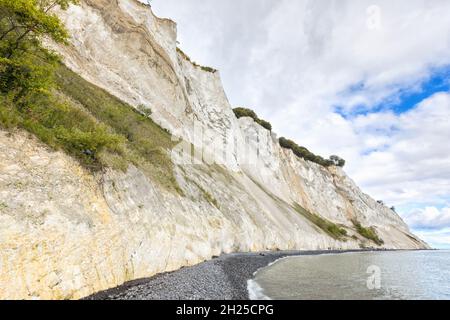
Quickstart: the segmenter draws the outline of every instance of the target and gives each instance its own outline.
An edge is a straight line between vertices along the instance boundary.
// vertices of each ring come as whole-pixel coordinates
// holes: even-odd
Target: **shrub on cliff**
[[[147,117],[151,117],[152,113],[152,112],[151,108],[148,107],[142,104],[141,104],[137,106],[137,111],[142,114],[142,115]]]
[[[280,146],[283,148],[292,150],[293,152],[296,156],[309,161],[316,163],[325,167],[328,167],[334,164],[331,160],[327,160],[322,157],[311,152],[306,148],[298,145],[293,141],[282,137],[279,140]]]
[[[235,108],[233,110],[237,118],[248,117],[252,118],[253,120],[264,128],[270,131],[272,131],[272,126],[269,122],[259,118],[256,113],[252,110],[247,108]]]
[[[272,131],[272,127],[271,123],[270,123],[267,121],[260,119],[259,118],[256,122],[264,128],[270,131]]]
[[[330,159],[326,159],[309,151],[307,148],[297,145],[294,141],[281,137],[279,141],[280,146],[283,148],[292,150],[295,155],[301,158],[318,164],[325,167],[333,166],[338,166],[342,167],[345,166],[345,160],[337,156],[331,156]]]
[[[355,227],[357,232],[362,236],[367,239],[371,240],[379,246],[383,245],[384,241],[377,235],[376,230],[372,227],[367,228],[362,226],[357,220],[352,220],[353,224]]]
[[[330,161],[333,162],[334,165],[340,167],[344,167],[346,163],[346,161],[338,156],[334,155],[333,155],[331,156],[330,157]]]
[[[334,223],[318,215],[312,213],[308,211],[301,206],[297,203],[294,203],[294,209],[300,214],[317,226],[330,236],[335,239],[339,240],[343,240],[347,235],[347,231]]]

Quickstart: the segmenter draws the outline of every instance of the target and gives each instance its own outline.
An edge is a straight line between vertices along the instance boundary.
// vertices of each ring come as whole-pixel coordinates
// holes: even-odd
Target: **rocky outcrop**
[[[290,151],[281,148],[274,134],[264,129],[249,118],[236,119],[222,87],[219,73],[193,64],[176,47],[176,25],[172,21],[155,17],[149,7],[132,0],[83,0],[80,6],[73,6],[66,12],[59,13],[72,35],[72,44],[67,47],[57,47],[67,65],[86,79],[132,105],[151,109],[153,120],[187,142],[198,147],[208,145],[204,154],[223,155],[222,161],[187,164],[175,148],[172,154],[177,180],[183,195],[166,190],[132,165],[126,173],[109,170],[94,174],[85,170],[74,160],[62,152],[52,151],[32,137],[20,131],[13,133],[0,132],[0,298],[44,298],[75,299],[136,279],[194,264],[226,252],[301,249],[352,249],[377,245],[356,233],[352,220],[358,220],[362,225],[373,227],[384,241],[384,249],[414,249],[427,248],[426,244],[415,237],[397,214],[364,194],[340,168],[325,168],[298,158]],[[299,212],[299,206],[346,229],[348,236],[340,239],[333,238]]]

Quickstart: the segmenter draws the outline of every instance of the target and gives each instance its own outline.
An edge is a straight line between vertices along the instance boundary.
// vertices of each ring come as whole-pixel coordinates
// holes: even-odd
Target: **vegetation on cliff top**
[[[344,167],[346,163],[345,160],[333,154],[329,159],[326,159],[309,151],[307,148],[300,146],[293,141],[282,137],[279,139],[279,143],[282,148],[292,150],[294,154],[298,157],[318,164],[325,167],[334,166]],[[248,117],[252,118],[254,121],[266,129],[272,132],[272,126],[269,122],[259,118],[257,114],[253,110],[246,108],[239,107],[234,109],[233,110],[237,118]]]
[[[61,149],[78,160],[84,167],[95,171],[107,167],[124,170],[131,164],[138,166],[155,181],[171,190],[179,190],[173,171],[173,165],[168,154],[174,144],[171,140],[170,134],[158,126],[145,115],[99,88],[86,81],[60,63],[58,55],[42,46],[41,41],[45,37],[59,43],[66,43],[68,35],[57,17],[49,13],[50,9],[59,6],[63,9],[77,1],[63,0],[0,0],[0,126],[4,128],[20,128],[25,129],[56,150]]]
[[[252,118],[254,121],[266,129],[270,131],[272,131],[272,125],[268,122],[264,120],[259,118],[256,113],[252,110],[247,108],[243,108],[239,107],[234,109],[233,110],[237,118],[248,117]]]
[[[318,164],[325,167],[334,166],[338,166],[342,167],[345,166],[345,161],[339,157],[334,155],[329,158],[331,159],[326,159],[309,151],[307,148],[297,145],[294,141],[281,137],[279,140],[280,146],[283,148],[292,150],[296,156],[301,158]]]
[[[212,73],[216,73],[218,70],[211,67],[199,65],[194,61],[185,53],[179,48],[177,46],[177,51],[184,59],[188,61],[193,65],[198,68],[202,69],[204,71]]]

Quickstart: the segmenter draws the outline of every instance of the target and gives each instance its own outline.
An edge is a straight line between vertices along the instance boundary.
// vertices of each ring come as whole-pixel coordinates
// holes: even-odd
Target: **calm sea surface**
[[[437,299],[450,299],[450,251],[405,251],[401,252],[374,252],[292,257],[283,259],[264,269],[260,270],[248,284],[251,299],[318,299],[322,300],[345,299],[371,300],[376,299],[400,299],[404,300]]]

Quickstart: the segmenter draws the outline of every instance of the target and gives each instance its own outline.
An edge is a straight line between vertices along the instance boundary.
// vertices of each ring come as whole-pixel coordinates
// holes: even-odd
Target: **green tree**
[[[332,155],[329,160],[333,163],[333,165],[341,167],[344,167],[346,163],[346,161],[338,156],[334,155]]]
[[[279,139],[279,143],[282,148],[288,149],[292,150],[294,154],[298,157],[318,164],[322,166],[327,167],[334,165],[334,161],[325,159],[324,158],[318,155],[316,155],[307,149],[307,148],[297,145],[294,141],[282,137]]]
[[[67,43],[68,33],[61,22],[52,10],[58,7],[65,10],[71,3],[75,3],[79,0],[0,0],[0,93],[13,99],[14,102],[23,105],[29,95],[45,93],[53,84],[52,76],[58,61],[58,56],[52,51],[42,46],[42,40],[47,39],[59,43]]]

